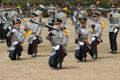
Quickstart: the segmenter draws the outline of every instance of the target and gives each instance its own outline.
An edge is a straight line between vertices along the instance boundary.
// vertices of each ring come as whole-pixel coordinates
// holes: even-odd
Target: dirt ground
[[[68,55],[65,59],[63,63],[63,69],[61,70],[55,70],[50,68],[48,64],[48,61],[50,53],[50,46],[49,41],[45,40],[45,38],[47,35],[47,29],[44,28],[43,31],[42,36],[44,40],[44,42],[40,45],[39,46],[39,53],[36,55],[39,55],[35,58],[30,57],[32,56],[27,55],[27,46],[28,44],[26,39],[26,41],[23,46],[24,46],[24,50],[22,53],[21,60],[17,61],[12,61],[8,58],[8,54],[6,44],[2,43],[0,43],[0,80],[120,80],[120,42],[119,44],[120,38],[120,34],[118,34],[118,39],[117,37],[118,43],[118,54],[112,54],[108,52],[110,51],[109,48],[108,31],[108,27],[105,28],[103,32],[103,43],[102,43],[98,46],[98,50],[99,54],[98,55],[98,59],[94,61],[88,54],[87,61],[85,63],[77,61],[74,56],[75,49],[74,40],[74,28],[70,20],[69,19],[67,25],[69,32],[70,30],[68,49]],[[105,19],[104,21],[107,23],[107,22]]]

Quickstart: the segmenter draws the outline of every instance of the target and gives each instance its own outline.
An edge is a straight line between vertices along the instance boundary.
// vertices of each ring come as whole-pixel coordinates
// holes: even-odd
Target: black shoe
[[[97,55],[95,54],[94,53],[92,57],[94,60],[97,59]]]
[[[84,62],[86,62],[86,58],[85,57],[81,60]]]
[[[57,66],[58,69],[62,69],[62,63],[59,63]]]
[[[114,52],[113,50],[113,54],[117,54],[117,53],[116,49]]]
[[[20,56],[19,55],[15,56],[17,57],[16,60],[20,60]]]
[[[36,53],[34,53],[33,52],[32,57],[36,57]]]

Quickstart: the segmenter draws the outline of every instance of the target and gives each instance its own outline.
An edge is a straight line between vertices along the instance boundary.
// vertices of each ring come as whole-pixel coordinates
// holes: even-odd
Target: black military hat
[[[21,24],[21,20],[17,18],[18,19],[14,19],[12,22],[13,24],[17,24],[17,23]]]
[[[102,14],[98,11],[94,11],[96,12],[91,16],[95,17],[96,16],[100,16]]]
[[[111,8],[116,8],[118,6],[115,4],[111,4]]]
[[[54,18],[52,22],[55,23],[53,22],[58,22],[62,23],[62,20],[58,18],[55,19]]]
[[[79,18],[79,21],[82,22],[86,22],[87,20],[87,18],[83,17]]]

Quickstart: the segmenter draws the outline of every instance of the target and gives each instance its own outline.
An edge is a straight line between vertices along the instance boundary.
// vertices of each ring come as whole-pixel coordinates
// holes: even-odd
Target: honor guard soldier
[[[21,53],[23,49],[22,45],[24,41],[25,38],[24,33],[20,28],[21,23],[20,19],[14,19],[12,23],[13,23],[13,29],[12,29],[8,32],[7,37],[9,37],[9,44],[10,50],[9,48],[10,53],[9,56],[12,60],[19,59],[20,59]]]
[[[36,54],[39,52],[37,50],[38,44],[42,42],[41,34],[42,30],[42,26],[40,24],[42,23],[42,19],[43,15],[42,11],[38,10],[36,10],[33,14],[34,17],[31,19],[30,20],[31,24],[28,25],[30,30],[32,30],[32,34],[30,36],[28,41],[29,43],[28,50],[28,54],[31,55],[33,56],[31,57],[36,57]]]
[[[68,35],[66,35],[62,26],[61,27],[62,21],[63,20],[58,19],[54,19],[53,22],[53,28],[57,29],[55,30],[50,31],[46,39],[50,41],[52,46],[51,53],[49,60],[49,63],[50,67],[57,68],[62,68],[62,65],[63,59],[67,54],[66,46],[67,46],[68,39]]]
[[[8,43],[7,40],[6,36],[7,34],[12,28],[11,24],[13,20],[17,18],[18,16],[18,14],[16,10],[15,9],[15,5],[13,4],[9,4],[10,6],[9,7],[11,8],[9,12],[8,10],[4,16],[3,16],[5,23],[4,27],[5,33],[6,42]]]
[[[4,28],[5,22],[3,18],[1,17],[5,15],[7,11],[3,10],[5,9],[5,4],[1,4],[0,7],[0,42],[2,43],[6,42],[5,41],[6,36],[5,38],[5,32]]]
[[[110,22],[109,35],[110,46],[111,52],[110,53],[116,54],[117,52],[117,41],[116,41],[118,33],[120,26],[120,14],[118,13],[115,5],[112,5],[112,11],[108,14],[109,24]]]
[[[76,32],[76,40],[75,38],[76,48],[75,55],[76,59],[80,60],[81,61],[86,61],[87,53],[88,51],[91,56],[90,43],[88,41],[88,36],[90,32],[89,29],[86,24],[87,24],[87,19],[83,17],[81,17],[80,19],[79,17],[80,24],[79,24],[77,29]]]
[[[96,59],[97,57],[98,51],[97,50],[97,46],[101,41],[102,43],[102,28],[100,22],[100,14],[101,16],[100,12],[97,11],[92,15],[94,20],[90,23],[90,27],[92,36],[91,45],[91,50],[93,58]]]

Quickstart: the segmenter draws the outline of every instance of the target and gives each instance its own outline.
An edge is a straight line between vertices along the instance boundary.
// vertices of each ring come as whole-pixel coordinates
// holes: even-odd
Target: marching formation
[[[78,6],[72,6],[68,3],[64,3],[66,4],[64,6],[59,4],[52,4],[52,3],[48,6],[33,4],[31,7],[30,4],[27,4],[28,9],[30,10],[28,14],[29,18],[29,23],[24,20],[25,15],[26,17],[24,10],[19,6],[17,6],[11,3],[8,5],[1,3],[0,8],[0,43],[5,43],[5,41],[8,48],[9,48],[8,53],[9,51],[9,58],[12,60],[19,60],[21,56],[22,51],[24,50],[22,46],[23,45],[25,40],[28,39],[28,47],[27,54],[33,56],[31,57],[36,57],[38,52],[38,45],[43,42],[42,36],[41,35],[43,27],[48,28],[48,35],[46,35],[46,39],[50,41],[51,47],[52,45],[49,60],[49,66],[56,69],[61,69],[62,67],[62,63],[64,60],[65,56],[69,55],[68,54],[67,47],[66,49],[69,40],[69,36],[70,32],[66,29],[70,27],[69,26],[67,27],[66,25],[68,16],[70,18],[73,24],[73,28],[75,31],[75,46],[76,44],[75,53],[75,58],[80,61],[84,62],[86,61],[87,53],[89,53],[89,54],[93,60],[95,60],[99,57],[98,55],[98,51],[97,47],[102,41],[103,43],[102,37],[102,33],[105,26],[105,22],[103,23],[100,21],[102,16],[103,17],[104,17],[101,8],[98,7],[94,5],[91,6],[87,9],[83,9],[82,5]],[[109,27],[109,31],[110,49],[110,53],[116,54],[117,52],[117,41],[116,41],[120,26],[120,15],[119,10],[118,10],[116,5],[112,5],[111,9],[107,12],[106,18],[108,19],[110,24]],[[43,20],[41,20],[45,17],[43,16],[44,12],[42,10],[46,11],[48,15],[48,19],[47,23],[43,22]],[[69,14],[66,13],[68,9],[74,11]]]

